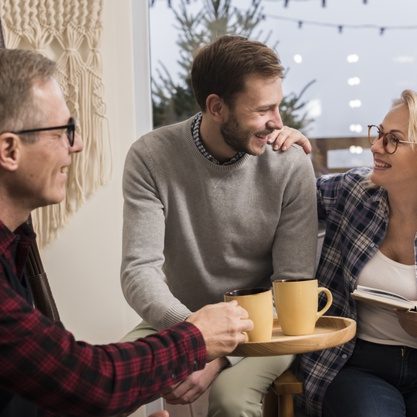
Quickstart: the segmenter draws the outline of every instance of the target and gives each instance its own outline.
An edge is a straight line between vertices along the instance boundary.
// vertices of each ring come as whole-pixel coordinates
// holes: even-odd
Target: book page
[[[405,310],[416,309],[416,303],[405,298],[398,294],[374,288],[362,286],[358,286],[351,295],[356,300],[369,303],[376,304],[384,308],[398,309]]]

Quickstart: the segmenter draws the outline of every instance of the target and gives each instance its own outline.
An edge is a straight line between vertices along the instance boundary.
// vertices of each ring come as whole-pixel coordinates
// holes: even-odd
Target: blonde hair
[[[409,114],[408,130],[407,135],[408,135],[407,140],[415,143],[410,145],[414,148],[415,144],[417,145],[417,92],[410,89],[405,89],[401,94],[400,98],[394,101],[392,108],[400,105],[404,105],[408,108]],[[365,188],[371,188],[376,186],[370,179],[372,172],[370,172],[367,178],[363,184]]]
[[[408,133],[407,131],[408,136],[407,140],[413,142],[417,145],[417,92],[411,89],[407,89],[402,92],[401,97],[397,103],[400,104],[404,104],[408,107],[409,114]]]

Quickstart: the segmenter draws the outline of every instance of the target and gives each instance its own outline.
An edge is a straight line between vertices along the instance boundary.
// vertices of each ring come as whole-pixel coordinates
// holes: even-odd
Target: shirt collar
[[[30,245],[36,236],[31,227],[26,222],[21,225],[13,232],[0,220],[0,253],[4,253],[10,249],[15,242],[19,242],[25,245]]]
[[[212,155],[208,151],[205,147],[200,134],[200,129],[202,118],[202,112],[200,112],[195,115],[191,125],[191,130],[193,139],[195,144],[197,148],[204,157],[217,165],[231,165],[235,163],[241,159],[246,153],[242,151],[236,153],[233,157],[228,160],[224,162],[219,161]]]

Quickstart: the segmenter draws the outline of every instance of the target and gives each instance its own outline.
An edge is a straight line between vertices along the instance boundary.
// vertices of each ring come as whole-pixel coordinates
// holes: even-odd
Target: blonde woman
[[[330,417],[417,417],[417,313],[408,312],[404,313],[354,301],[350,295],[358,284],[394,292],[412,300],[417,300],[417,124],[417,92],[405,89],[398,101],[386,115],[381,124],[370,125],[368,133],[374,161],[373,168],[354,169],[343,174],[321,176],[317,181],[318,213],[327,228],[317,275],[321,284],[331,289],[335,300],[328,314],[349,317],[357,320],[358,330],[356,339],[340,347],[299,356],[297,372],[305,381],[304,407],[308,415]]]

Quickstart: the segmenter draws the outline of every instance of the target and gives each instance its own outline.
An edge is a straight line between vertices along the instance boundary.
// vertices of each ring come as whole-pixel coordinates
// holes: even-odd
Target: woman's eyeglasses
[[[394,154],[396,152],[399,143],[405,143],[412,144],[417,142],[407,141],[399,139],[394,133],[390,132],[384,133],[378,126],[374,125],[368,125],[368,138],[372,146],[377,140],[382,138],[383,142],[383,146],[386,153],[390,154]]]

